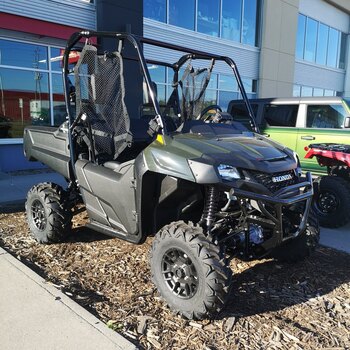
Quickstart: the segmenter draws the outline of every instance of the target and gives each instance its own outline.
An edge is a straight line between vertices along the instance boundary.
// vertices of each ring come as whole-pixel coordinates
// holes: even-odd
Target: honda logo
[[[287,175],[276,176],[272,177],[272,181],[275,183],[277,182],[281,182],[286,181],[292,179],[292,175],[290,174],[285,174]]]

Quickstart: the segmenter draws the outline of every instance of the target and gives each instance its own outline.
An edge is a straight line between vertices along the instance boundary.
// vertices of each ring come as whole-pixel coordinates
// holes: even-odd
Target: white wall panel
[[[95,5],[79,0],[0,0],[0,11],[13,14],[60,24],[87,29],[96,29],[96,10]]]
[[[224,56],[228,56],[234,60],[242,77],[258,79],[259,63],[259,49],[242,45],[226,40],[206,35],[144,18],[144,36],[148,38],[159,40],[165,42],[215,54]],[[181,55],[181,53],[171,50],[167,50],[148,45],[145,45],[145,57],[173,63],[176,62]],[[228,73],[231,71],[227,65],[219,63],[215,66],[215,72],[224,73]]]
[[[296,62],[295,66],[295,70],[294,83],[300,85],[315,87],[339,91],[344,91],[344,84],[345,72],[325,68],[310,64],[300,62]]]

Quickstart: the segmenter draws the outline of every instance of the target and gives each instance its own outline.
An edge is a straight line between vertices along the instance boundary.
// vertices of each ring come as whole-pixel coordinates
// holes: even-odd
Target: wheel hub
[[[335,195],[336,194],[334,194],[330,192],[324,192],[319,195],[318,203],[319,209],[320,207],[321,212],[325,213],[329,213],[333,212],[337,209],[338,205],[338,201]]]
[[[163,257],[162,262],[162,274],[166,284],[173,294],[182,299],[187,299],[192,298],[195,294],[198,288],[198,277],[197,272],[194,265],[191,260],[186,253],[179,249],[171,249],[166,252]]]
[[[31,206],[31,210],[32,218],[33,222],[37,229],[41,231],[45,230],[47,222],[45,211],[44,207],[40,200],[36,199],[37,200],[34,200]]]

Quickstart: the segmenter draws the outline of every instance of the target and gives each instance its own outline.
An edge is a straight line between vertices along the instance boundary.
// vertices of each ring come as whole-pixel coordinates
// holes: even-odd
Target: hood
[[[222,137],[210,137],[197,134],[179,134],[174,136],[169,146],[176,149],[181,152],[187,152],[189,159],[191,159],[215,165],[220,164],[224,164],[231,165],[236,167],[266,172],[275,172],[284,171],[296,168],[297,164],[291,152],[283,146],[264,137],[257,134],[249,133],[249,136],[237,135]]]

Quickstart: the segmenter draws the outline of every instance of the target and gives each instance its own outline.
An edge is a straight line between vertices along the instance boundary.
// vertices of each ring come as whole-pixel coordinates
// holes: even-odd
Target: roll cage
[[[217,61],[225,62],[232,70],[236,79],[239,90],[241,94],[250,118],[251,129],[259,134],[259,129],[255,121],[254,114],[243,85],[243,83],[235,63],[232,59],[226,56],[222,56],[191,49],[184,47],[126,33],[94,31],[82,31],[72,34],[67,42],[63,58],[63,76],[64,92],[66,104],[66,110],[68,117],[68,135],[70,146],[70,155],[71,167],[74,174],[74,164],[75,160],[74,145],[72,141],[72,131],[81,119],[82,115],[75,116],[72,108],[70,95],[72,85],[69,78],[69,74],[73,72],[69,68],[69,56],[71,51],[81,40],[86,39],[86,43],[91,38],[113,38],[117,40],[117,44],[118,51],[125,60],[133,60],[139,62],[142,74],[147,87],[149,98],[154,109],[155,116],[150,122],[150,127],[149,131],[150,135],[157,133],[161,133],[165,135],[169,134],[166,125],[157,97],[156,90],[148,69],[147,64],[155,64],[168,67],[173,69],[175,77],[178,77],[179,71],[188,60],[210,60],[213,64]],[[146,44],[182,52],[188,52],[173,64],[151,59],[145,59],[142,48],[142,44]],[[126,42],[130,43],[136,52],[136,58],[127,56],[123,52]]]

